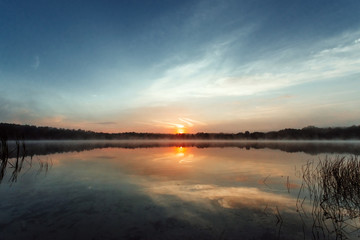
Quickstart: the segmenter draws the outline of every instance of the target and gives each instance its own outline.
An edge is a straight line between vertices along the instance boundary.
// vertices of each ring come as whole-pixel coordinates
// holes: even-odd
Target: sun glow
[[[195,128],[195,125],[206,125],[205,123],[195,120],[189,118],[185,118],[183,117],[176,120],[175,119],[176,122],[168,120],[165,121],[161,120],[153,120],[151,121],[157,124],[156,126],[158,127],[162,126],[167,129],[171,129],[172,133],[177,134],[186,134],[190,132],[193,132],[193,128]]]
[[[180,147],[176,147],[175,150],[177,156],[180,157],[184,157],[185,156],[186,148],[181,146]]]
[[[185,133],[185,129],[183,128],[177,128],[177,129],[176,133],[179,134],[184,134]]]

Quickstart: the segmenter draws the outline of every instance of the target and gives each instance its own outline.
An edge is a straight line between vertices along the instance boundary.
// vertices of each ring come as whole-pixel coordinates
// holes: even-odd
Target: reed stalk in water
[[[347,239],[351,238],[351,234],[360,230],[359,224],[360,212],[360,160],[355,156],[343,157],[339,157],[320,159],[317,163],[310,161],[302,167],[303,179],[303,183],[308,192],[312,206],[312,214],[313,223],[312,227],[313,239],[324,239],[328,236],[333,236],[337,239]]]

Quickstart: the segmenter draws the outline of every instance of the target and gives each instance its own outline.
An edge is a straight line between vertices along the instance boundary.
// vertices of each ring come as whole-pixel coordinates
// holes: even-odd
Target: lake
[[[360,153],[360,141],[332,142],[268,141],[243,142],[239,141],[108,141],[30,141],[25,143],[25,154],[16,158],[16,151],[11,153],[6,165],[2,162],[0,192],[0,239],[331,239],[342,238],[357,239],[359,235],[359,207],[356,202],[348,205],[345,198],[330,203],[328,184],[324,186],[324,177],[316,172],[321,161],[331,162],[346,156],[345,162]],[[9,143],[10,149],[15,149],[14,143]]]

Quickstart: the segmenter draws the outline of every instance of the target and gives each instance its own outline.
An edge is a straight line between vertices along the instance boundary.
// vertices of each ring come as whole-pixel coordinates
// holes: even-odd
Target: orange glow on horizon
[[[185,133],[185,129],[183,128],[177,128],[177,129],[176,133],[179,134],[184,134]]]

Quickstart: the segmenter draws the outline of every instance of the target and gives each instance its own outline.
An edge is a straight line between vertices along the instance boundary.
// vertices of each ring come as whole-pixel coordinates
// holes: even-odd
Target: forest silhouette
[[[40,127],[28,125],[24,125],[5,123],[0,123],[0,135],[10,140],[22,139],[27,140],[114,140],[127,139],[131,140],[140,139],[154,139],[193,140],[279,140],[356,140],[360,139],[360,126],[340,127],[335,127],[321,128],[310,126],[300,129],[287,128],[278,131],[260,132],[249,132],[249,131],[234,133],[210,133],[200,132],[193,134],[189,133],[179,134],[148,133],[134,132],[110,133],[98,132],[90,131],[49,127]]]

